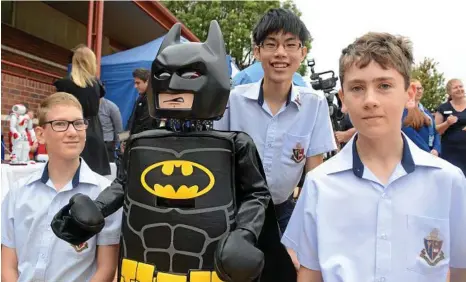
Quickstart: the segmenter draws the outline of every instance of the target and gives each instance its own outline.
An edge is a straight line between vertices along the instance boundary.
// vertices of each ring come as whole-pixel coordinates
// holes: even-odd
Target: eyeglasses
[[[422,87],[417,87],[417,89],[416,87],[417,91],[421,91],[425,89]]]
[[[75,129],[75,130],[80,131],[85,130],[89,127],[88,126],[89,123],[87,119],[77,119],[79,120],[72,121],[60,120],[56,120],[45,122],[44,125],[46,124],[50,124],[53,130],[57,132],[63,132],[68,130],[70,124],[72,124]]]
[[[280,44],[274,41],[271,41],[267,40],[265,41],[259,45],[261,47],[266,51],[272,52],[277,50],[280,45],[283,45],[285,51],[290,52],[295,52],[302,48],[302,43],[294,41],[285,43],[286,44]]]

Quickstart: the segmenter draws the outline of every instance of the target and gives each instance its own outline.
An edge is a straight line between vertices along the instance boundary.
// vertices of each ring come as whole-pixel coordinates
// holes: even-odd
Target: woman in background
[[[442,158],[459,167],[466,175],[466,98],[463,83],[458,79],[452,79],[447,82],[446,89],[449,96],[449,101],[439,106],[435,116],[438,131],[442,136],[441,144],[442,148]]]
[[[436,129],[435,121],[434,118],[428,110],[424,108],[420,101],[423,95],[423,88],[421,82],[415,79],[410,80],[416,87],[415,104],[414,108],[406,109],[403,114],[403,122],[402,131],[420,148],[437,156],[439,156],[441,151],[440,136]]]
[[[91,49],[83,45],[79,45],[75,50],[72,59],[71,75],[55,82],[56,87],[58,92],[66,92],[75,96],[81,104],[83,109],[84,118],[88,120],[89,125],[86,131],[86,141],[84,149],[81,156],[93,171],[101,175],[110,175],[111,173],[109,161],[106,148],[104,141],[102,127],[98,115],[100,98],[105,95],[105,91],[102,85],[96,75],[97,68],[95,55]]]

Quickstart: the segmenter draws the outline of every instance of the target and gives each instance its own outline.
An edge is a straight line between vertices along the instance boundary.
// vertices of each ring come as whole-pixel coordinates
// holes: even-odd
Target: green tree
[[[425,59],[415,66],[412,71],[412,77],[418,79],[421,83],[424,89],[423,96],[421,102],[424,106],[432,112],[434,112],[439,105],[445,101],[446,97],[445,83],[445,79],[443,73],[439,72],[437,68],[438,63],[431,58],[423,58]]]
[[[243,69],[251,65],[254,61],[252,39],[252,31],[256,23],[265,12],[271,8],[283,7],[291,10],[301,17],[301,13],[292,0],[287,0],[283,2],[277,1],[216,1],[161,1],[165,6],[188,28],[203,42],[207,38],[208,28],[211,20],[217,20],[222,29],[227,53],[232,57],[239,68]],[[305,76],[307,67],[303,62],[298,71]],[[305,43],[310,51],[310,41]]]

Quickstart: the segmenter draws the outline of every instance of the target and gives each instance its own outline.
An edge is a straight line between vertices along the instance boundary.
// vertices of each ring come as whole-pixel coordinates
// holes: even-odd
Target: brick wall
[[[41,101],[49,95],[56,91],[53,83],[56,79],[49,76],[36,73],[2,63],[1,66],[2,71],[1,82],[1,113],[3,117],[9,115],[14,104],[21,103],[27,103],[32,110],[36,111]],[[2,44],[9,47],[62,65],[66,65],[70,57],[71,51],[55,45],[4,24],[2,24]],[[1,59],[35,69],[59,76],[65,76],[67,71],[5,50],[2,50]],[[4,141],[8,143],[9,122],[2,119],[2,133],[4,137]],[[46,82],[44,83],[38,82],[24,77],[36,79]],[[13,75],[4,71],[16,73],[18,75]]]
[[[2,74],[1,81],[1,108],[2,115],[9,115],[13,105],[20,103],[27,103],[32,110],[36,111],[41,101],[56,91],[54,85],[46,84],[6,74]],[[4,139],[8,149],[8,143],[9,121],[6,120],[2,120],[2,132]]]

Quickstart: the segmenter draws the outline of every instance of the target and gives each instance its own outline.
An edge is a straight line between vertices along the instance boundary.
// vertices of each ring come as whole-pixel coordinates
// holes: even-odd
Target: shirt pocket
[[[308,135],[303,136],[293,135],[289,133],[285,133],[283,139],[283,143],[281,156],[281,160],[284,165],[294,167],[299,166],[303,166],[305,163],[307,150],[309,149],[310,136]]]
[[[408,232],[407,251],[407,266],[408,270],[416,272],[422,275],[433,275],[448,271],[449,265],[450,244],[449,223],[449,219],[441,219],[411,215],[407,215]]]
[[[96,254],[96,236],[93,236],[92,238],[85,242],[77,246],[74,246],[69,243],[63,241],[60,249],[64,251],[62,252],[69,258],[73,260],[80,261],[80,260],[91,261],[95,258]]]

